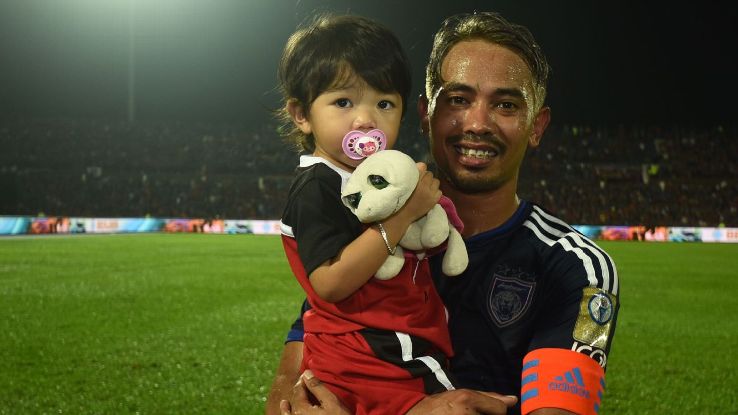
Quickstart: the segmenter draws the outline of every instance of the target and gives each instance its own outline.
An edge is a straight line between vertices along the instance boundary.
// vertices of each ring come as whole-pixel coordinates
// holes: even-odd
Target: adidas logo
[[[565,372],[563,376],[557,376],[548,385],[548,389],[553,391],[566,392],[579,396],[586,399],[590,399],[590,392],[585,387],[584,381],[579,367],[575,367],[570,371]]]

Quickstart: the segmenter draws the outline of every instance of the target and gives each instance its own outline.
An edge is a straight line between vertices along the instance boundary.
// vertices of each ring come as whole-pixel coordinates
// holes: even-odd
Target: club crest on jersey
[[[497,327],[505,327],[517,321],[525,312],[532,301],[535,283],[523,281],[516,279],[501,277],[496,275],[489,292],[488,299],[488,310]]]
[[[603,293],[599,292],[592,295],[588,303],[588,308],[590,316],[594,322],[600,325],[603,325],[610,321],[613,313],[613,305],[608,296]]]

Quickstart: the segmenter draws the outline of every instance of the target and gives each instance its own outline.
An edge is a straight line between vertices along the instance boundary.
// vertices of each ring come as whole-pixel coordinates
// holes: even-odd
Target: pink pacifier
[[[380,129],[375,129],[365,133],[355,130],[348,132],[344,137],[342,143],[342,147],[345,154],[350,158],[354,160],[359,160],[386,148],[386,136]]]

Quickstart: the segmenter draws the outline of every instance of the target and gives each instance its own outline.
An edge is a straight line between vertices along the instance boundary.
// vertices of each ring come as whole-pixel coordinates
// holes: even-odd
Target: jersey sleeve
[[[333,172],[323,172],[319,170],[313,179],[307,181],[292,196],[285,217],[292,229],[297,245],[298,254],[308,276],[324,262],[337,256],[340,251],[361,233],[361,224],[340,201],[340,178]]]
[[[302,304],[300,313],[296,320],[293,323],[288,333],[285,343],[296,341],[302,342],[304,335],[304,326],[302,317],[306,311],[311,308],[309,303],[306,298]]]
[[[557,348],[568,349],[589,356],[606,369],[607,357],[614,334],[619,306],[619,284],[617,270],[611,257],[591,240],[538,206],[534,206],[529,227],[539,240],[539,260],[543,265],[543,304],[535,325],[534,334],[528,351],[543,348]]]
[[[560,408],[579,414],[593,415],[598,413],[605,386],[604,378],[608,355],[614,334],[619,309],[617,276],[614,264],[609,256],[591,241],[580,235],[570,232],[561,236],[548,253],[549,257],[543,262],[549,264],[545,271],[546,279],[543,288],[545,293],[543,310],[537,319],[533,336],[528,352],[524,359],[521,386],[522,413],[526,414],[540,408]]]
[[[619,307],[618,297],[596,286],[581,286],[567,293],[551,295],[552,300],[547,312],[542,314],[537,323],[533,338],[530,345],[529,351],[544,348],[557,348],[568,349],[588,356],[595,360],[599,365],[605,368],[607,363],[607,358],[614,335]]]
[[[529,350],[523,361],[520,401],[523,415],[541,408],[559,408],[581,415],[597,415],[605,389],[605,367],[614,332],[618,308],[618,297],[599,286],[587,284],[584,278],[570,278],[568,283],[550,291],[545,312],[540,316]]]

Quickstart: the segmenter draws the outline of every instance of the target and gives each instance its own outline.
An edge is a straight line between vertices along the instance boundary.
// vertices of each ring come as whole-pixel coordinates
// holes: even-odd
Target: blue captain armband
[[[298,323],[299,320],[299,322],[300,326],[302,324],[302,320],[300,317],[300,319],[293,324],[293,328],[290,329],[286,338],[285,343],[293,342],[294,341],[298,341],[302,342],[303,341],[304,331],[301,329],[296,329],[295,327]]]

